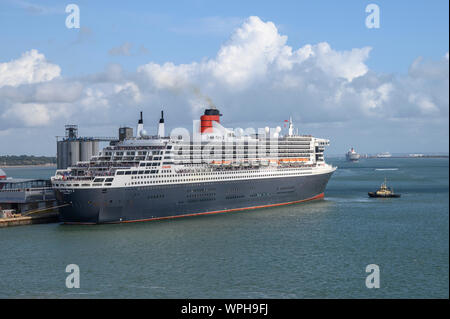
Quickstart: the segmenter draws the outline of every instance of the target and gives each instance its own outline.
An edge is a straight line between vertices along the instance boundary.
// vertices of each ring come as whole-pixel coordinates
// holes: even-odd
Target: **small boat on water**
[[[382,198],[397,198],[401,196],[401,194],[396,194],[392,188],[388,187],[386,183],[386,178],[383,184],[382,182],[380,189],[375,192],[370,192],[368,193],[369,197]]]

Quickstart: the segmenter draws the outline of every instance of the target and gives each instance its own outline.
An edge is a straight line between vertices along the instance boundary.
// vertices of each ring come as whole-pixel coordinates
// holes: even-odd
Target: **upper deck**
[[[329,145],[329,140],[316,138],[310,135],[303,135],[293,134],[292,119],[289,125],[289,134],[280,137],[280,126],[271,131],[268,127],[258,134],[243,134],[238,130],[234,131],[221,126],[217,119],[219,115],[215,115],[216,120],[202,116],[202,121],[210,121],[200,127],[206,128],[199,134],[194,130],[192,137],[188,134],[173,134],[169,137],[161,135],[165,132],[160,120],[158,135],[154,136],[146,135],[141,114],[137,130],[136,136],[129,136],[104,148],[98,155],[91,157],[89,161],[79,162],[75,165],[65,170],[58,170],[55,179],[76,179],[82,181],[90,181],[99,176],[115,176],[117,171],[145,166],[151,171],[157,172],[163,168],[176,172],[193,169],[197,171],[223,170],[228,171],[256,170],[271,167],[290,168],[315,167],[324,164],[323,154],[325,146]]]

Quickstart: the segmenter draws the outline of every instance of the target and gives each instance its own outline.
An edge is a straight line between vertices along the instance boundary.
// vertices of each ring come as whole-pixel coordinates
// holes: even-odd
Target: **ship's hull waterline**
[[[59,201],[71,204],[60,209],[60,222],[68,224],[91,224],[114,223],[155,220],[161,219],[228,212],[298,203],[310,200],[323,198],[327,183],[333,171],[327,173],[304,176],[226,181],[152,186],[144,186],[120,188],[109,188],[57,190],[57,197]]]

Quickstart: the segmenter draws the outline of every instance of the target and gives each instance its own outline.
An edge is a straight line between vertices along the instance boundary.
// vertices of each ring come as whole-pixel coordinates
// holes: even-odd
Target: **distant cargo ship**
[[[322,198],[328,181],[336,168],[326,163],[323,156],[324,148],[330,144],[328,140],[305,135],[294,134],[292,120],[289,122],[289,133],[281,137],[279,126],[273,133],[267,126],[262,134],[238,136],[232,131],[220,125],[220,111],[214,108],[207,109],[201,117],[198,130],[199,140],[193,141],[185,136],[165,136],[163,116],[160,121],[157,135],[148,136],[143,127],[142,112],[135,137],[131,134],[121,135],[117,143],[112,143],[88,161],[80,162],[64,170],[58,170],[52,178],[52,184],[60,203],[70,203],[60,210],[60,220],[65,223],[114,223],[150,220],[234,211],[291,204]]]
[[[360,158],[360,154],[357,153],[354,149],[355,148],[351,148],[346,154],[346,159],[349,161],[358,161]]]

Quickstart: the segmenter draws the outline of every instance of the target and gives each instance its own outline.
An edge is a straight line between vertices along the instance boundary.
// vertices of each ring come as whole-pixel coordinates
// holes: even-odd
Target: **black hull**
[[[383,195],[377,195],[376,193],[370,192],[368,193],[369,197],[376,198],[398,198],[402,196],[399,194]]]
[[[60,209],[60,221],[64,223],[87,224],[114,223],[153,220],[207,214],[219,213],[299,203],[305,201],[323,198],[327,183],[333,172],[325,173],[325,174],[267,179],[234,181],[210,182],[201,183],[115,188],[99,188],[68,190],[57,190],[56,194],[60,203],[70,203],[70,205]]]

